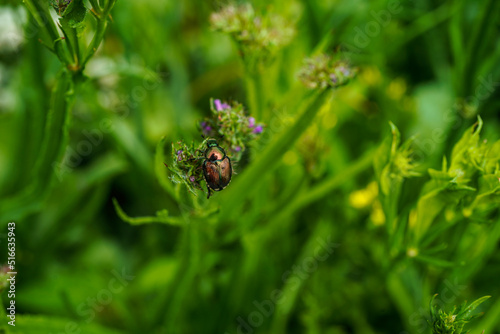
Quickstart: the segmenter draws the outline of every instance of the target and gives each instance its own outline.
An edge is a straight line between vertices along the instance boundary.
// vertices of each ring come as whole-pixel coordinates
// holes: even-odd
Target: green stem
[[[451,48],[456,70],[454,87],[458,91],[462,80],[461,80],[465,65],[463,56],[464,52],[464,43],[462,31],[461,26],[463,18],[463,13],[464,1],[459,1],[455,3],[453,11],[457,13],[451,17],[449,27],[449,31],[451,44]]]
[[[98,20],[96,32],[85,54],[81,67],[83,68],[90,59],[93,56],[100,44],[103,39],[107,26],[107,20],[108,19],[100,17],[102,18]]]
[[[89,1],[91,5],[94,10],[98,15],[102,13],[102,10],[98,4],[97,0],[89,0]]]
[[[127,222],[132,225],[138,225],[150,223],[163,223],[173,225],[183,225],[185,222],[182,217],[176,217],[164,215],[151,216],[135,217],[131,217],[126,214],[120,206],[117,200],[113,197],[113,204],[118,215],[123,221]]]
[[[59,35],[57,28],[54,23],[51,16],[46,2],[42,0],[24,0],[25,3],[30,13],[32,14],[41,30],[44,31],[50,40],[45,42],[50,48],[48,49],[53,49],[55,53],[63,64],[68,65],[72,63],[72,60],[70,54],[65,46],[66,45],[63,41]]]
[[[251,113],[258,120],[262,120],[265,105],[263,85],[261,74],[261,71],[257,69],[251,70],[247,69],[246,83],[247,95],[248,102]]]
[[[371,150],[343,171],[327,180],[312,188],[306,193],[298,196],[282,209],[278,214],[274,215],[270,221],[266,225],[262,232],[262,236],[270,236],[275,235],[276,231],[283,228],[283,222],[288,221],[287,218],[299,210],[317,201],[326,196],[334,190],[371,166],[376,152],[375,150]],[[249,226],[243,226],[240,228],[249,228]]]
[[[373,159],[375,156],[375,150],[370,150],[362,157],[340,173],[312,188],[307,192],[297,197],[284,211],[291,213],[312,203],[326,196],[332,191],[356,175],[368,168],[373,164]]]
[[[87,63],[97,50],[104,37],[104,34],[106,30],[108,22],[108,17],[110,14],[110,12],[114,5],[117,0],[106,0],[104,8],[101,12],[98,12],[97,28],[94,36],[84,56],[81,65],[82,70]],[[95,8],[97,13],[98,9]]]
[[[260,154],[260,158],[253,163],[233,184],[230,190],[218,197],[223,211],[227,217],[233,217],[247,197],[252,194],[252,190],[256,188],[264,180],[263,175],[270,172],[277,167],[282,157],[312,122],[314,118],[330,95],[330,91],[322,91],[313,95],[302,114],[297,119],[295,123],[270,144],[266,150]]]

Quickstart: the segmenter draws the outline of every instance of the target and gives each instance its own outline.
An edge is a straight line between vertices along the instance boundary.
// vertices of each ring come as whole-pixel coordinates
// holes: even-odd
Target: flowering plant
[[[255,140],[264,131],[264,125],[256,122],[255,118],[246,115],[242,104],[235,101],[230,102],[222,101],[218,99],[211,99],[210,103],[211,107],[211,116],[206,118],[199,123],[201,133],[204,139],[197,147],[194,142],[189,145],[182,141],[176,143],[172,143],[172,164],[167,166],[172,173],[170,177],[171,181],[178,184],[182,183],[186,185],[189,191],[196,195],[196,189],[202,190],[201,184],[203,177],[202,166],[208,139],[216,139],[233,163],[239,161],[251,142]]]
[[[357,68],[352,68],[346,61],[337,59],[335,57],[325,54],[321,54],[311,58],[304,59],[304,65],[299,72],[298,77],[305,86],[312,89],[317,88],[321,88],[323,89],[329,87],[336,88],[345,85],[348,81],[354,77],[357,72]]]

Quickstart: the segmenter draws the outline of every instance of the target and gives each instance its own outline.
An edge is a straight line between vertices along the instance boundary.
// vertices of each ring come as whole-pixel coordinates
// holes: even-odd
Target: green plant
[[[88,10],[82,0],[66,1],[50,1],[60,18],[58,23],[53,21],[48,3],[40,0],[26,0],[25,4],[39,31],[40,42],[56,55],[63,66],[56,78],[52,91],[50,102],[50,107],[47,111],[43,110],[40,118],[45,120],[43,135],[33,141],[40,141],[40,149],[32,172],[34,176],[31,182],[22,189],[18,189],[18,193],[2,203],[0,209],[4,217],[19,219],[40,208],[43,204],[48,192],[61,169],[68,140],[68,132],[71,115],[71,110],[75,100],[75,92],[85,79],[83,72],[85,66],[99,46],[104,36],[111,10],[115,4],[115,0],[91,1],[92,9]],[[92,40],[86,48],[85,38],[87,31],[86,15],[89,11],[97,22]],[[60,28],[64,36],[59,36],[58,27]]]
[[[432,334],[460,334],[463,332],[465,325],[469,323],[472,320],[482,315],[481,313],[477,314],[472,314],[478,306],[491,296],[484,296],[467,305],[466,301],[458,307],[454,306],[452,310],[446,313],[443,309],[436,307],[433,303],[437,295],[437,294],[432,297],[430,304],[430,309],[432,321],[431,323],[432,327]],[[469,333],[470,331],[465,332]]]
[[[105,15],[114,2],[5,1],[0,6],[0,223],[15,221],[19,275],[16,284],[16,327],[0,323],[0,332],[33,334],[74,332],[102,334],[183,333],[296,333],[319,334],[431,333],[428,297],[439,292],[433,303],[439,329],[464,324],[462,332],[495,334],[500,320],[500,299],[496,297],[500,241],[498,171],[499,37],[495,23],[500,18],[499,3],[493,0],[352,1],[282,0],[219,3],[194,1],[120,1]],[[211,145],[216,154],[224,150],[235,171],[228,186],[206,200],[202,153]],[[450,306],[488,294],[493,302],[480,304],[485,315],[466,324],[456,320]],[[11,303],[4,291],[3,308]],[[201,139],[202,133],[218,143]]]

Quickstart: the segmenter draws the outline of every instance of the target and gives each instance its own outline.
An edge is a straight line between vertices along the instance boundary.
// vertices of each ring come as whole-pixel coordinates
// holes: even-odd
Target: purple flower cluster
[[[258,134],[259,134],[263,132],[263,127],[262,125],[258,125],[254,128],[253,133]]]
[[[222,100],[216,99],[214,100],[214,104],[215,106],[217,111],[221,111],[232,108],[230,106],[230,105],[224,102],[223,104],[221,101]]]
[[[256,134],[259,134],[263,132],[263,127],[262,125],[258,125],[256,126],[255,122],[255,118],[253,117],[249,117],[248,120],[248,126],[249,128],[253,128],[253,130],[252,132]]]

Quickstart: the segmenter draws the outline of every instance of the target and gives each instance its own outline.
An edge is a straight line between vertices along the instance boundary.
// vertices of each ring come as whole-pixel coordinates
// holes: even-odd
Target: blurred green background
[[[500,3],[495,0],[464,1],[378,1],[354,0],[252,1],[258,15],[280,14],[296,32],[290,43],[276,50],[258,72],[260,110],[252,110],[251,76],[238,45],[229,36],[210,28],[210,15],[227,4],[219,1],[117,1],[102,44],[83,71],[88,78],[74,87],[75,100],[61,134],[68,133],[64,144],[65,160],[47,160],[42,142],[50,137],[47,116],[62,63],[39,42],[40,32],[22,2],[1,0],[0,11],[0,259],[6,263],[7,222],[16,221],[16,327],[0,323],[3,333],[430,333],[428,302],[435,292],[444,308],[485,295],[493,296],[479,308],[487,313],[471,324],[472,333],[500,333],[500,272],[498,194],[485,217],[465,214],[460,201],[447,202],[433,224],[453,221],[427,242],[411,243],[411,222],[424,185],[430,179],[427,168],[440,169],[444,155],[449,159],[453,146],[480,115],[484,123],[480,138],[493,142],[500,137]],[[210,98],[241,101],[266,126],[263,134],[235,167],[232,184],[208,200],[200,190],[197,197],[170,183],[163,162],[170,163],[170,143],[180,140],[200,142],[199,121],[210,114]],[[389,219],[381,196],[379,176],[372,167],[373,151],[391,135],[390,121],[397,125],[404,140],[416,134],[412,154],[420,176],[405,179]],[[318,115],[296,126],[311,94],[296,78],[303,61],[319,52],[339,53],[359,72],[354,80],[330,94],[326,103],[315,106]],[[128,217],[142,217],[124,223],[113,204],[113,197]],[[88,14],[87,42],[97,27]],[[399,223],[396,243],[387,221]],[[11,300],[2,292],[3,310]]]

